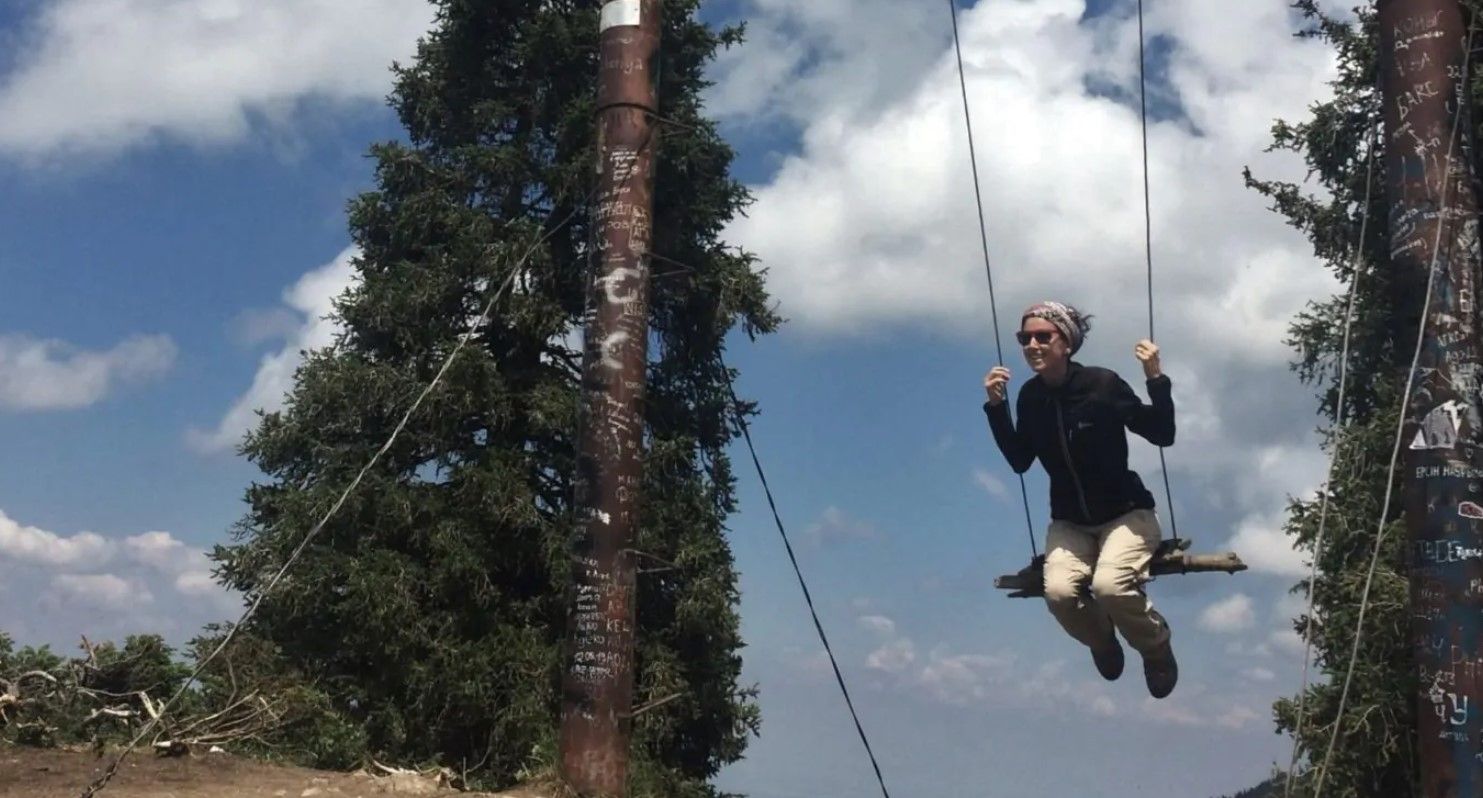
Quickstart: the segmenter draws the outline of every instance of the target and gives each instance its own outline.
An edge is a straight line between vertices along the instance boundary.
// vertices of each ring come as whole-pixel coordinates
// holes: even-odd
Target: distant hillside
[[[1275,777],[1252,788],[1241,791],[1229,796],[1223,796],[1220,798],[1279,798],[1282,791],[1282,784],[1280,778]]]

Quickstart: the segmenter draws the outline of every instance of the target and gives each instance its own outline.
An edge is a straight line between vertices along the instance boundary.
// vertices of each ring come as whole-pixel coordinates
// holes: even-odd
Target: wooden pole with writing
[[[1480,352],[1477,336],[1476,286],[1480,276],[1477,186],[1473,168],[1467,51],[1470,38],[1458,0],[1380,0],[1377,5],[1384,109],[1385,165],[1392,266],[1400,283],[1428,284],[1428,303],[1404,436],[1407,527],[1410,539],[1412,633],[1419,678],[1417,732],[1423,794],[1429,798],[1472,798],[1483,795],[1483,667],[1479,659],[1483,612],[1483,424],[1478,397]]]
[[[598,104],[599,193],[596,202],[600,259],[588,301],[582,384],[582,416],[575,501],[579,531],[575,554],[575,583],[568,627],[568,658],[563,687],[559,758],[562,779],[583,797],[616,798],[626,795],[633,687],[635,565],[630,555],[640,512],[641,459],[644,429],[642,407],[646,376],[649,280],[648,257],[652,213],[655,119],[657,111],[656,65],[659,48],[661,0],[610,0],[601,7]]]

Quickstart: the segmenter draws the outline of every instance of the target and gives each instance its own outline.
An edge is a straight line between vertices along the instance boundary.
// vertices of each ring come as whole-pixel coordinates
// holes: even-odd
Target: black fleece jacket
[[[1176,436],[1170,379],[1162,375],[1146,382],[1152,405],[1145,405],[1124,380],[1110,369],[1083,366],[1072,361],[1066,383],[1051,388],[1038,375],[1021,387],[1016,404],[1017,426],[1011,417],[1006,403],[983,404],[996,442],[1015,472],[1025,473],[1038,457],[1050,478],[1051,518],[1084,525],[1101,525],[1135,509],[1153,509],[1156,503],[1138,475],[1128,468],[1127,429],[1160,446],[1172,445]]]

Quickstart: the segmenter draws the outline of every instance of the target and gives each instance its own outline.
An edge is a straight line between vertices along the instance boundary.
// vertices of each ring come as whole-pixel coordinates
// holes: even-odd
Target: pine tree
[[[1273,209],[1308,236],[1315,253],[1345,286],[1357,279],[1344,407],[1338,408],[1338,369],[1344,346],[1348,293],[1310,304],[1292,323],[1288,342],[1298,353],[1293,369],[1316,390],[1325,417],[1324,448],[1334,460],[1327,491],[1327,519],[1313,587],[1314,613],[1294,620],[1296,630],[1312,644],[1315,677],[1305,696],[1279,700],[1274,708],[1278,730],[1294,736],[1300,757],[1294,795],[1312,795],[1317,768],[1328,752],[1345,675],[1349,668],[1360,602],[1377,534],[1388,479],[1394,491],[1355,664],[1353,680],[1323,791],[1326,797],[1419,795],[1408,583],[1400,475],[1388,473],[1406,377],[1418,333],[1425,286],[1424,275],[1395,272],[1389,259],[1390,234],[1380,127],[1376,21],[1373,7],[1360,7],[1354,20],[1341,19],[1324,12],[1315,0],[1293,2],[1304,21],[1300,36],[1317,38],[1335,47],[1339,66],[1332,99],[1311,106],[1311,117],[1300,123],[1277,122],[1272,148],[1301,154],[1322,193],[1309,192],[1301,185],[1246,176],[1248,185],[1273,200]],[[1321,513],[1321,496],[1291,504],[1287,528],[1299,549],[1314,557]],[[1479,81],[1472,79],[1471,94],[1479,98]],[[1306,596],[1306,579],[1293,592]]]
[[[402,761],[442,761],[498,786],[553,758],[568,595],[580,345],[571,343],[584,309],[593,252],[594,108],[599,3],[574,0],[437,0],[437,20],[409,65],[396,66],[392,102],[408,140],[373,146],[376,188],[353,200],[348,213],[358,279],[334,307],[344,331],[333,346],[307,355],[282,411],[265,415],[242,449],[267,477],[248,491],[249,512],[236,528],[236,544],[215,550],[225,583],[253,597],[382,443],[511,270],[543,235],[487,324],[472,338],[408,427],[262,606],[248,632],[273,644],[299,673],[313,674],[339,714],[363,730],[371,752]],[[734,154],[703,114],[704,69],[719,48],[739,43],[739,29],[712,30],[695,18],[699,0],[666,0],[659,83],[663,131],[652,142],[658,160],[653,249],[660,256],[653,282],[643,515],[637,548],[675,567],[640,576],[636,700],[683,696],[635,720],[635,795],[708,795],[707,779],[739,756],[760,722],[752,691],[740,685],[738,590],[724,524],[736,504],[726,448],[735,431],[720,360],[727,334],[739,326],[752,337],[778,325],[753,257],[722,245],[718,235],[750,197],[728,172]]]

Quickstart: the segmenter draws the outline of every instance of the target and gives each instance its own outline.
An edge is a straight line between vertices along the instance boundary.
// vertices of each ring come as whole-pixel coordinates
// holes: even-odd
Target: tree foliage
[[[308,354],[282,411],[265,415],[242,449],[266,476],[246,494],[251,509],[236,529],[236,543],[214,551],[225,583],[262,603],[249,632],[318,684],[331,708],[355,729],[371,752],[402,761],[439,761],[500,785],[553,755],[569,587],[580,346],[571,342],[585,308],[593,250],[594,104],[599,4],[572,0],[437,0],[437,21],[410,64],[396,66],[391,104],[405,126],[406,140],[374,145],[375,187],[349,205],[356,281],[334,306],[343,332],[331,347]],[[739,30],[712,30],[695,18],[698,0],[666,0],[659,82],[663,132],[652,141],[658,162],[653,248],[657,255],[650,320],[653,333],[647,383],[644,512],[636,548],[675,567],[639,577],[636,700],[683,696],[635,721],[636,794],[707,795],[706,780],[739,756],[759,720],[751,692],[740,684],[736,575],[723,526],[736,501],[726,447],[734,434],[720,358],[729,331],[768,332],[777,325],[752,256],[723,246],[719,232],[750,198],[728,172],[734,154],[701,111],[705,67],[720,48],[740,41]],[[267,581],[384,442],[497,287],[529,250],[513,285],[400,436],[274,591],[264,594]]]

